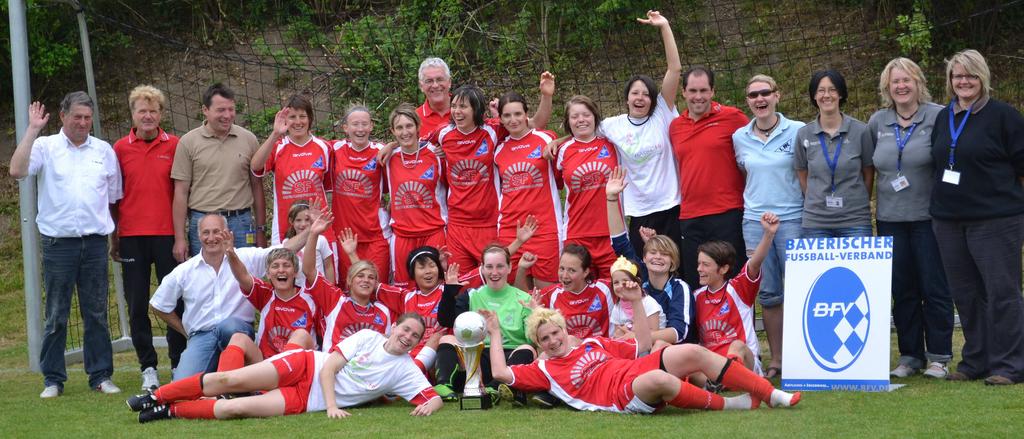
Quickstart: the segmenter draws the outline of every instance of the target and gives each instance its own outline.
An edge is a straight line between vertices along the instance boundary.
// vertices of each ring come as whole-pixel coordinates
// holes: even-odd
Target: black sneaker
[[[494,407],[498,406],[500,404],[502,397],[501,393],[498,389],[494,388],[487,386],[489,387],[485,387],[485,394],[490,397],[491,401],[491,406]]]
[[[156,406],[157,402],[155,398],[151,392],[147,392],[147,393],[135,395],[127,399],[126,402],[127,406],[134,412],[140,412]]]
[[[548,392],[540,392],[534,394],[530,396],[530,401],[538,407],[545,409],[551,409],[556,407],[560,404],[560,400],[559,400]]]
[[[165,404],[152,407],[148,409],[141,411],[138,416],[139,423],[145,423],[159,420],[170,419],[171,417],[169,406]]]

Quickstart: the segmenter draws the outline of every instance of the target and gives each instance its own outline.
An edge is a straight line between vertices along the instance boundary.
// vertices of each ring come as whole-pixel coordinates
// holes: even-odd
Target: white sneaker
[[[55,398],[62,394],[62,390],[59,386],[55,385],[49,385],[51,386],[46,386],[39,396],[44,399]]]
[[[890,376],[900,378],[905,378],[913,375],[917,373],[918,369],[909,366],[904,364],[900,364],[894,369],[890,372]]]
[[[158,374],[157,370],[152,367],[148,367],[142,371],[141,375],[142,379],[142,384],[141,386],[143,391],[152,390],[157,389],[160,385]]]
[[[106,394],[116,394],[121,392],[121,389],[114,384],[110,379],[105,379],[93,390]]]
[[[928,367],[923,373],[924,376],[934,378],[941,379],[945,378],[948,374],[948,370],[947,366],[943,363],[937,362],[931,362]]]

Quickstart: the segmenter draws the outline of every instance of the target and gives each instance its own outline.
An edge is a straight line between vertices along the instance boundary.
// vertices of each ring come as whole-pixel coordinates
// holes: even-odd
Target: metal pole
[[[26,310],[29,368],[36,373],[40,371],[39,362],[43,331],[42,308],[42,295],[40,282],[39,247],[38,231],[35,222],[37,213],[36,182],[34,177],[29,177],[19,181],[20,222],[23,252],[24,292],[26,303]],[[18,143],[24,137],[28,124],[28,109],[31,97],[27,32],[25,4],[23,0],[8,0],[13,93],[14,97],[16,137]]]
[[[88,93],[94,102],[95,106],[93,117],[93,132],[95,137],[103,139],[99,102],[96,90],[89,38],[84,8],[76,1],[72,1],[72,6],[76,8],[76,12],[80,33],[80,38],[83,57],[83,66],[85,71]],[[121,338],[129,338],[129,326],[126,308],[126,302],[123,292],[123,280],[121,274],[121,266],[116,263],[112,263],[112,273],[114,281],[116,302],[117,302],[119,323]]]

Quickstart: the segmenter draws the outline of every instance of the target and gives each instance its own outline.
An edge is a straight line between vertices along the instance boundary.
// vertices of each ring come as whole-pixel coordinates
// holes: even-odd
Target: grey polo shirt
[[[877,204],[876,216],[879,221],[898,222],[923,221],[931,219],[929,213],[931,193],[934,182],[934,166],[931,154],[931,137],[936,121],[936,117],[943,107],[933,103],[927,103],[921,105],[911,122],[914,130],[907,139],[909,127],[900,129],[901,139],[905,139],[905,144],[900,165],[900,173],[910,185],[897,192],[891,184],[897,177],[897,163],[899,156],[894,128],[898,126],[896,112],[892,108],[880,110],[872,115],[868,123],[869,131],[874,143],[873,161],[876,171],[876,184]]]
[[[807,183],[802,220],[802,226],[806,228],[826,228],[830,229],[871,225],[871,216],[868,191],[863,180],[862,169],[872,166],[873,144],[867,125],[843,113],[842,123],[836,136],[825,135],[829,160],[834,155],[840,136],[843,142],[835,171],[835,196],[843,198],[843,206],[838,208],[826,207],[826,197],[832,194],[831,184],[832,174],[822,150],[818,135],[824,132],[816,118],[797,131],[796,144],[794,157],[794,168],[799,171],[807,171]]]

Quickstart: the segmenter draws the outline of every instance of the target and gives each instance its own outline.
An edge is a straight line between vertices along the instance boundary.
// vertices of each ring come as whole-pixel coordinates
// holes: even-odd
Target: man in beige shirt
[[[229,229],[234,233],[236,247],[255,246],[266,247],[264,230],[266,222],[265,201],[261,179],[251,174],[250,159],[260,145],[253,133],[235,124],[235,96],[233,90],[217,82],[203,93],[204,124],[182,136],[175,154],[171,175],[174,182],[174,196],[173,207],[175,236],[173,251],[175,258],[180,262],[199,252],[202,237],[198,237],[198,220],[207,213],[219,213],[227,219]],[[186,217],[190,224],[187,236],[185,225]]]

